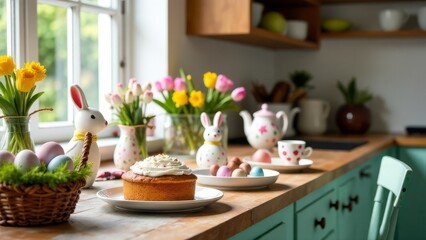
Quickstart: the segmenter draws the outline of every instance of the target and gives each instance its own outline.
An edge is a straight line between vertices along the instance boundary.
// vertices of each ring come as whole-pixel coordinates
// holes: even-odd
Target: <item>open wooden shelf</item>
[[[297,48],[316,49],[319,47],[317,43],[313,42],[299,40],[280,34],[268,31],[263,29],[257,28],[251,28],[250,33],[236,34],[206,35],[202,35],[204,36],[212,38],[224,39],[225,40],[243,43],[269,48],[275,49],[292,48]]]
[[[407,2],[422,1],[420,0],[322,0],[321,3],[324,4],[333,4],[350,3],[381,3],[398,2]]]
[[[409,37],[426,37],[426,31],[424,31],[419,29],[416,29],[412,30],[405,30],[388,32],[382,31],[358,31],[336,32],[327,32],[321,33],[321,38],[376,38],[388,38]]]

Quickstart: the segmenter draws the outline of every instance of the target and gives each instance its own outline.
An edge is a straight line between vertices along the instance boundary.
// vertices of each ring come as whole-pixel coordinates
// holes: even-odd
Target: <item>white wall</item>
[[[248,96],[242,104],[243,108],[254,111],[257,107],[250,93],[251,81],[260,81],[270,88],[276,80],[286,79],[289,72],[299,68],[310,71],[314,77],[312,82],[315,87],[309,94],[313,97],[321,98],[331,102],[333,107],[329,120],[329,130],[336,131],[334,119],[336,109],[343,101],[336,87],[336,80],[348,81],[353,76],[357,77],[360,86],[369,88],[376,98],[367,105],[371,108],[373,116],[372,131],[404,132],[406,125],[413,124],[421,125],[426,123],[426,96],[423,92],[426,88],[426,38],[378,39],[341,39],[337,40],[323,39],[319,50],[289,50],[273,51],[268,49],[225,41],[186,35],[185,0],[161,0],[160,6],[154,7],[145,4],[156,2],[149,0],[134,1],[138,8],[133,8],[134,14],[140,14],[138,22],[134,23],[133,66],[134,76],[153,81],[167,73],[176,76],[180,67],[184,68],[187,73],[191,73],[198,86],[202,86],[202,74],[207,71],[214,71],[225,74],[235,81],[236,85],[244,85],[248,90]],[[364,27],[374,21],[376,12],[385,7],[404,7],[410,12],[414,12],[412,5],[377,5],[367,4],[367,11],[364,5],[347,5],[323,8],[323,14],[338,13],[351,19],[364,19],[354,27]],[[242,120],[236,112],[230,115],[230,137],[243,136]],[[168,10],[168,23],[160,21],[164,14],[156,11],[164,11],[164,5]],[[149,29],[160,34],[149,34],[143,29]],[[376,22],[370,26],[372,30],[378,27]],[[164,43],[162,39],[166,35],[169,43]],[[349,7],[354,15],[346,14]],[[140,17],[146,11],[149,17]],[[412,18],[410,24],[414,24]]]
[[[335,113],[339,105],[343,103],[343,99],[336,86],[337,80],[348,81],[354,76],[358,79],[359,85],[363,88],[368,87],[375,97],[368,105],[371,109],[373,118],[371,130],[398,133],[404,132],[407,125],[426,125],[426,96],[425,92],[426,86],[426,39],[422,37],[418,38],[344,39],[322,39],[320,51],[282,51],[276,55],[276,78],[287,76],[289,72],[295,69],[305,69],[311,72],[315,78],[311,81],[315,88],[310,92],[311,96],[321,98],[331,102],[332,110],[329,120],[329,129],[337,131],[335,124]],[[352,21],[355,29],[362,29],[379,30],[377,16],[379,11],[386,8],[395,8],[402,9],[411,14],[411,18],[405,28],[417,28],[417,23],[415,13],[420,4],[416,3],[408,4],[397,4],[345,4],[328,6],[322,9],[322,17],[339,17],[348,19]]]

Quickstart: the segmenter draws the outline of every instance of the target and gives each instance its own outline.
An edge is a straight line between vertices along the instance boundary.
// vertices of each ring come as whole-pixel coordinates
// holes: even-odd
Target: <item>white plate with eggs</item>
[[[257,166],[266,169],[270,169],[278,171],[282,173],[285,172],[289,173],[290,172],[299,172],[305,169],[310,167],[313,163],[313,161],[309,159],[302,159],[300,160],[298,165],[287,165],[283,164],[283,160],[278,157],[272,157],[270,163],[253,161],[251,157],[249,156],[250,157],[245,157],[244,156],[243,161],[248,163],[252,166]]]
[[[198,169],[192,171],[197,177],[197,184],[205,185],[214,187],[226,190],[246,190],[266,188],[268,186],[276,182],[279,175],[279,172],[273,170],[263,169],[264,176],[258,176],[236,177],[230,177],[212,176],[209,169]]]

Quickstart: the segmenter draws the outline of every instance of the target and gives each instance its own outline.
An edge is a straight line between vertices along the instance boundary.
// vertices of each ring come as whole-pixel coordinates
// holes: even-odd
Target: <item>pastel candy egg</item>
[[[53,142],[47,142],[42,145],[41,145],[39,149],[36,150],[36,154],[41,162],[44,162],[47,166],[51,160],[57,156],[65,154],[63,149],[61,145],[59,143]]]
[[[210,166],[210,173],[212,176],[216,176],[219,168],[219,165],[215,164],[214,164]]]
[[[60,155],[53,158],[48,165],[47,168],[48,171],[52,172],[56,171],[59,167],[65,164],[67,165],[67,169],[70,171],[74,170],[73,169],[73,160],[68,156],[64,155]]]
[[[31,169],[35,167],[40,166],[40,162],[36,154],[30,150],[21,150],[16,156],[14,161],[14,165],[17,166],[18,169],[23,172],[29,171]]]
[[[229,160],[230,164],[232,162],[234,162],[238,165],[240,165],[242,162],[240,158],[236,157],[233,157]]]
[[[252,160],[258,162],[271,163],[271,155],[269,151],[262,149],[258,149],[252,156]]]
[[[0,150],[0,168],[3,164],[8,163],[13,163],[15,158],[15,156],[11,153],[5,150]]]
[[[232,172],[232,177],[245,177],[248,175],[241,169],[238,168],[236,169]]]
[[[264,175],[264,173],[262,168],[256,166],[252,168],[249,175],[255,177],[265,176]]]
[[[222,166],[218,169],[217,174],[216,176],[223,177],[231,177],[231,173],[232,173],[231,169],[227,166]]]

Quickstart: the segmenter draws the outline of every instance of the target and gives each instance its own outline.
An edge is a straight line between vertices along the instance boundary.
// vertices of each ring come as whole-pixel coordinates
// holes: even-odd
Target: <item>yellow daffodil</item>
[[[199,108],[203,106],[204,104],[204,95],[201,91],[197,91],[195,90],[191,92],[190,95],[189,101],[193,107]]]
[[[188,97],[186,93],[187,92],[183,90],[181,91],[175,91],[172,96],[172,99],[175,104],[176,107],[178,108],[187,104],[188,102]]]
[[[22,92],[28,92],[35,86],[36,78],[36,73],[34,70],[27,68],[22,68],[18,70],[17,69],[16,78],[16,89]]]
[[[204,75],[203,80],[204,78],[204,85],[208,88],[212,89],[215,88],[216,81],[217,77],[217,74],[213,72],[206,72]]]
[[[11,75],[16,67],[14,61],[12,57],[4,55],[5,56],[0,56],[0,76],[7,75]]]
[[[46,76],[46,71],[45,67],[38,62],[34,62],[33,60],[33,62],[25,64],[25,68],[34,70],[35,72],[35,81],[37,82],[43,80]]]

